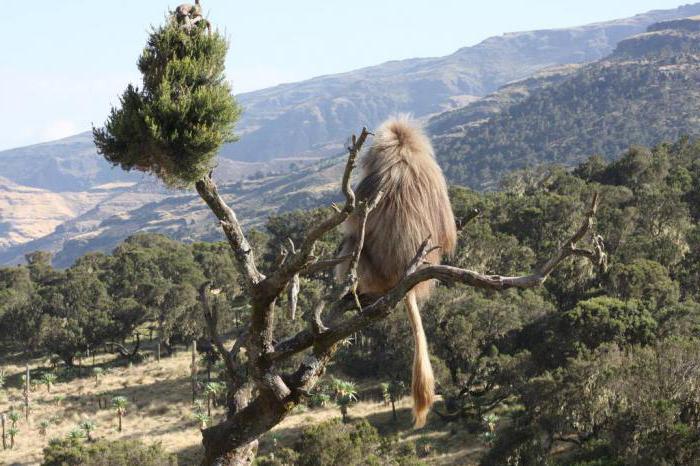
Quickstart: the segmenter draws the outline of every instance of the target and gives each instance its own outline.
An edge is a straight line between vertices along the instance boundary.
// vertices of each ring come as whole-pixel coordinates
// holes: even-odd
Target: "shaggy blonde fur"
[[[422,130],[405,116],[388,120],[377,130],[373,144],[362,160],[362,178],[355,192],[360,200],[373,198],[380,190],[384,195],[367,220],[365,241],[358,268],[359,283],[358,290],[360,294],[382,294],[393,288],[403,276],[423,241],[430,236],[432,243],[442,249],[431,252],[426,258],[429,263],[438,264],[442,254],[451,254],[455,248],[457,234],[454,217],[450,205],[445,178],[434,157],[432,146]],[[412,392],[414,403],[415,427],[423,427],[428,412],[434,400],[434,379],[418,304],[429,296],[433,285],[429,281],[412,288],[405,300],[407,312],[413,331],[415,346],[413,365]],[[349,254],[354,250],[360,225],[357,216],[351,216],[344,224],[344,239],[341,255]],[[347,273],[348,263],[337,266],[336,276],[343,280]]]

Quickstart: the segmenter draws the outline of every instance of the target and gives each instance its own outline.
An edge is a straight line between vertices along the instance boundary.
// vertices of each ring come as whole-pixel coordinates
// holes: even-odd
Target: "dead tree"
[[[250,322],[232,350],[224,349],[216,332],[216,313],[207,305],[206,286],[199,291],[213,343],[224,359],[229,378],[237,382],[230,386],[227,420],[202,431],[205,453],[202,465],[246,465],[251,463],[256,453],[259,437],[281,422],[309,392],[321,376],[342,341],[351,335],[388,316],[415,285],[427,280],[464,284],[485,289],[499,290],[540,287],[556,267],[570,256],[586,257],[600,266],[605,267],[605,255],[600,237],[592,235],[592,249],[579,248],[577,244],[591,231],[599,199],[594,196],[581,226],[542,267],[528,275],[520,276],[487,275],[446,265],[424,265],[424,258],[431,250],[429,237],[424,241],[401,281],[385,295],[369,299],[353,297],[357,278],[356,272],[363,241],[361,237],[352,256],[322,260],[314,254],[316,241],[345,221],[351,213],[358,213],[365,219],[379,199],[357,201],[350,182],[358,154],[370,133],[364,128],[358,137],[353,136],[341,185],[346,203],[341,207],[334,205],[326,219],[309,230],[300,245],[286,252],[271,272],[265,276],[258,268],[255,255],[233,210],[222,199],[210,175],[195,183],[198,193],[217,217],[235,256],[244,279],[252,310]],[[296,294],[295,277],[329,269],[348,258],[352,262],[347,280],[339,289],[330,290],[325,299],[316,303],[310,315],[308,328],[282,341],[272,341],[276,300],[287,290],[292,289]],[[241,381],[233,358],[241,346],[246,348],[249,363],[247,379]],[[279,369],[280,363],[303,351],[307,355],[294,371],[286,373]]]

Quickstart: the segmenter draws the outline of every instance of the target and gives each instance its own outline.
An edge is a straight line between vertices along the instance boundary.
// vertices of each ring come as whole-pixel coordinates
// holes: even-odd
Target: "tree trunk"
[[[219,466],[251,466],[257,454],[258,446],[258,440],[255,440],[243,446],[230,451],[223,455],[217,458],[212,462],[206,462],[206,457],[202,464],[204,465]]]
[[[196,398],[197,390],[197,363],[196,359],[197,351],[197,344],[195,339],[192,342],[191,367],[191,375],[192,397],[192,402],[194,403]],[[209,416],[211,415],[209,412]]]
[[[234,416],[230,416],[223,422],[202,431],[202,441],[205,451],[201,466],[246,466],[251,465],[257,452],[258,438],[279,423],[293,409],[294,404],[280,402],[271,391],[261,391],[257,397]]]
[[[393,421],[396,422],[397,420],[397,415],[395,406],[395,402],[393,399],[391,402],[392,407],[392,411]]]
[[[30,381],[30,372],[29,363],[27,362],[26,366],[25,381],[24,397],[25,413],[25,417],[28,424],[30,421],[30,386],[31,388]]]

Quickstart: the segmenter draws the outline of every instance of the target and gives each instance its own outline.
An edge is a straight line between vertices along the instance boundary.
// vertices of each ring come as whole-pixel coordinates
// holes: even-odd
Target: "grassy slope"
[[[100,379],[99,386],[92,377],[57,383],[48,394],[45,386],[39,386],[32,393],[32,407],[31,426],[21,419],[14,450],[0,451],[0,464],[36,465],[41,463],[43,449],[49,438],[65,436],[84,419],[92,419],[98,425],[92,437],[114,439],[139,439],[145,442],[161,442],[166,450],[177,455],[180,465],[198,465],[201,442],[198,426],[192,415],[189,372],[190,354],[186,351],[180,351],[171,358],[163,358],[160,364],[153,360],[131,367],[116,367]],[[352,418],[365,417],[384,434],[398,434],[399,441],[414,440],[420,445],[430,444],[430,464],[443,465],[474,465],[484,446],[461,428],[444,423],[434,414],[426,430],[416,431],[411,430],[410,399],[405,399],[398,404],[399,421],[394,425],[389,406],[371,401],[363,401],[349,408]],[[261,452],[269,452],[275,439],[279,446],[292,446],[304,427],[340,416],[336,407],[302,411],[289,417],[264,438],[261,444]],[[8,375],[8,388],[0,397],[0,412],[7,412],[12,405],[21,411],[23,400],[20,384],[24,361],[7,359],[0,363]],[[96,395],[100,393],[110,396],[122,395],[130,399],[126,415],[123,420],[123,432],[117,432],[117,420],[111,408],[98,410]],[[46,437],[40,435],[38,427],[40,420],[56,417],[60,420],[48,429]],[[32,370],[47,366],[46,359],[36,359],[29,364]],[[98,356],[97,364],[112,362],[112,356]],[[214,418],[218,422],[223,416],[223,408],[215,408]],[[59,407],[53,399],[56,395],[66,396]]]

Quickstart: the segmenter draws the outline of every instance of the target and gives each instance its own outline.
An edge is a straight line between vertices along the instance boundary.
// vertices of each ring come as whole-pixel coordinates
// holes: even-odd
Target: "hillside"
[[[259,162],[279,158],[316,158],[339,153],[349,132],[364,125],[374,126],[393,112],[409,112],[421,118],[459,107],[492,92],[511,81],[528,77],[539,70],[557,65],[591,62],[607,56],[623,38],[642,32],[653,23],[700,14],[700,2],[670,10],[656,10],[628,18],[571,28],[511,33],[489,38],[474,46],[463,48],[445,57],[412,59],[392,62],[350,72],[326,76],[238,95],[245,112],[236,130],[241,136],[240,141],[224,146],[218,172],[220,180],[233,181],[259,170],[267,171],[288,166],[289,161],[272,166],[243,164],[239,162]],[[96,153],[90,132],[64,139],[0,152],[0,176],[18,184],[57,192],[82,191],[108,182],[144,180],[142,176],[114,169]]]
[[[54,265],[64,267],[72,264],[75,259],[86,252],[95,250],[109,252],[126,237],[136,232],[158,232],[183,241],[220,239],[220,230],[215,218],[198,196],[191,192],[170,193],[132,190],[124,192],[62,224],[51,233],[34,240],[0,250],[0,264],[14,264],[23,262],[25,254],[38,250],[55,252]],[[221,186],[221,194],[236,210],[246,227],[259,226],[269,215],[299,208],[312,208],[327,205],[338,196],[343,164],[336,158],[284,175],[278,175]]]
[[[82,378],[69,375],[61,377],[48,394],[45,386],[37,386],[32,394],[32,422],[29,426],[23,419],[18,422],[19,431],[14,449],[0,450],[0,464],[33,465],[41,463],[43,449],[51,438],[64,437],[86,419],[94,421],[96,425],[91,435],[95,439],[140,439],[147,443],[160,442],[167,452],[175,455],[180,465],[197,465],[201,454],[201,436],[191,403],[190,374],[190,354],[185,349],[157,363],[150,348],[147,363],[127,368],[111,355],[99,355],[95,361],[106,373],[98,379],[91,375],[91,369],[86,368]],[[434,418],[425,431],[416,434],[411,428],[410,399],[406,398],[398,402],[399,418],[398,425],[391,421],[391,408],[384,403],[369,400],[358,403],[349,410],[353,419],[367,419],[382,431],[399,430],[397,440],[402,443],[419,438],[434,444],[433,464],[445,466],[454,465],[474,465],[483,448],[476,435],[463,432],[452,434],[449,424]],[[271,451],[275,445],[291,447],[301,433],[301,429],[341,416],[335,405],[308,411],[300,411],[290,416],[262,440],[261,455]],[[108,401],[116,395],[126,396],[129,401],[127,412],[123,419],[123,431],[118,433],[116,417],[112,409],[99,409],[97,400],[99,396]],[[22,389],[18,385],[9,387],[0,400],[0,412],[6,412],[11,405],[20,407],[23,399]],[[2,364],[10,381],[19,380],[24,368],[22,361],[5,359]],[[35,359],[30,366],[33,374],[48,370],[43,359]],[[212,417],[217,422],[224,416],[224,409],[220,406],[214,408]],[[51,420],[45,434],[41,434],[40,423],[46,420]]]
[[[622,41],[611,55],[604,59],[553,78],[546,78],[536,86],[531,86],[532,92],[521,93],[519,99],[510,99],[484,118],[479,118],[474,104],[432,119],[429,125],[440,160],[452,182],[480,189],[493,189],[502,175],[515,169],[546,163],[556,163],[572,166],[591,154],[601,154],[610,160],[631,144],[652,145],[665,140],[675,140],[682,134],[700,135],[700,104],[698,86],[700,79],[700,35],[698,18],[655,24],[646,32]],[[494,102],[511,90],[511,86],[488,98]]]
[[[598,102],[590,112],[557,109],[582,87],[591,85],[594,71],[607,65],[608,79],[617,80],[624,86],[646,85],[643,80],[624,84],[620,66],[638,70],[672,65],[676,76],[682,76],[686,68],[650,59],[642,55],[663,49],[665,54],[688,46],[677,41],[694,41],[693,31],[667,29],[676,24],[696,24],[681,17],[700,13],[700,3],[671,10],[655,11],[630,18],[574,28],[505,34],[459,50],[448,57],[406,60],[241,95],[239,99],[246,110],[238,129],[240,142],[224,146],[214,177],[234,197],[239,189],[233,183],[255,174],[256,181],[245,182],[252,191],[236,201],[243,217],[253,224],[262,222],[268,214],[311,205],[325,196],[323,187],[338,180],[326,175],[320,180],[307,176],[318,171],[318,157],[339,153],[348,134],[364,124],[371,126],[395,111],[408,111],[425,120],[433,115],[429,126],[451,181],[481,188],[492,188],[503,171],[547,161],[575,161],[595,150],[613,156],[628,143],[652,143],[660,137],[672,137],[675,133],[663,130],[654,121],[650,129],[635,127],[640,120],[609,116],[604,127],[625,125],[604,139],[593,127],[590,138],[570,137],[599,117],[597,111],[633,110],[618,103],[609,108]],[[0,264],[21,262],[25,253],[38,249],[56,251],[58,264],[69,264],[77,255],[91,249],[107,250],[128,235],[140,230],[161,232],[183,239],[207,238],[212,225],[202,226],[200,220],[209,218],[191,193],[167,191],[142,174],[126,173],[112,167],[97,154],[88,132],[63,140],[0,152],[0,173],[5,192],[0,199]],[[561,110],[574,115],[581,121],[559,122],[565,128],[551,131],[564,141],[542,151],[543,134],[549,135],[549,120]],[[595,65],[584,65],[608,54],[619,40],[641,31],[655,20],[671,18],[664,33],[653,31],[623,42],[612,57]],[[609,98],[648,99],[650,107],[659,112],[652,89],[641,87],[636,94]],[[125,186],[132,188],[103,191],[103,186]],[[694,70],[690,56],[685,58],[688,72]],[[525,116],[534,112],[544,116],[540,119]],[[567,151],[564,159],[551,151]],[[676,124],[672,117],[662,128]],[[634,51],[634,43],[648,52]],[[539,133],[531,132],[529,127],[539,127]],[[643,45],[650,40],[659,47]],[[20,204],[34,208],[19,209]]]
[[[103,202],[116,195],[133,187],[134,183],[125,182],[102,185],[88,191],[78,192],[57,193],[46,190],[20,185],[0,177],[0,235],[0,248],[20,244],[45,235],[52,233],[57,226],[70,219],[87,211],[92,205]]]
[[[463,48],[445,57],[412,59],[385,63],[377,66],[341,74],[319,77],[306,81],[240,95],[239,99],[245,110],[239,129],[243,137],[238,143],[224,147],[222,155],[238,160],[267,160],[279,157],[314,157],[336,153],[340,149],[349,129],[364,125],[375,126],[393,112],[409,112],[421,118],[462,106],[470,101],[493,92],[508,82],[530,76],[537,71],[554,65],[591,62],[607,56],[622,39],[644,31],[652,23],[700,14],[700,3],[669,10],[656,10],[628,18],[570,28],[510,33],[489,38],[474,46]]]

